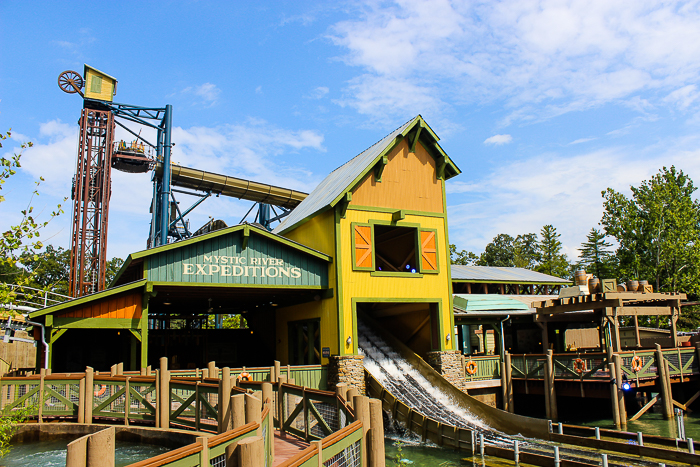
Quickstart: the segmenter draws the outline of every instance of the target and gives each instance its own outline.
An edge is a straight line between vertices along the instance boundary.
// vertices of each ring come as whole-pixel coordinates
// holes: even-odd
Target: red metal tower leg
[[[71,235],[72,239],[70,281],[70,293],[74,298],[103,290],[105,286],[106,252],[109,201],[111,194],[111,164],[115,123],[111,112],[84,108],[81,114],[78,158],[72,196],[74,202],[73,209]]]

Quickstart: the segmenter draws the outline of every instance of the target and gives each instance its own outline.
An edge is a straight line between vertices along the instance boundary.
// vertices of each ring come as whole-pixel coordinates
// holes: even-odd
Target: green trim
[[[329,256],[276,234],[271,233],[265,230],[249,224],[243,224],[219,230],[185,240],[133,253],[127,257],[133,260],[143,258],[167,251],[207,240],[239,231],[244,231],[244,237],[246,231],[250,233],[252,232],[278,242],[326,261],[331,262],[332,258]]]
[[[370,206],[352,205],[348,207],[348,210],[361,211],[365,211],[381,213],[393,213],[398,211],[394,208],[387,208]],[[435,217],[442,218],[446,217],[444,213],[432,212],[424,211],[404,210],[400,210],[407,215],[419,216],[428,217]]]
[[[422,278],[424,274],[418,273],[403,272],[383,271],[372,271],[369,276],[376,277],[389,277],[410,278]]]
[[[154,286],[168,286],[191,287],[203,287],[226,288],[246,288],[291,289],[326,290],[328,286],[292,285],[257,284],[220,283],[181,282],[157,281],[148,282]]]
[[[344,191],[337,196],[329,205],[333,207],[337,205],[340,200],[344,197],[347,192],[355,189],[357,185],[364,180],[368,173],[372,171],[377,161],[386,156],[404,140],[405,135],[400,134],[395,137],[393,141],[386,146],[384,150],[380,152],[354,180],[348,184]],[[405,133],[407,134],[412,127],[407,128]]]
[[[59,339],[66,331],[66,329],[53,329],[51,332],[51,343],[53,343]]]
[[[341,225],[341,220],[339,211],[340,208],[334,209],[334,218],[335,252],[336,278],[337,298],[338,336],[338,355],[346,355],[345,342],[345,326],[344,319],[343,296],[344,292],[342,282],[343,277],[342,270]]]
[[[85,328],[106,329],[139,329],[140,319],[102,318],[55,318],[55,327],[59,328],[87,329]]]
[[[151,292],[143,295],[142,300],[142,305],[141,324],[140,322],[142,341],[141,339],[140,358],[140,367],[143,368],[147,367],[148,357],[148,340],[149,336],[148,323],[148,316],[150,300],[152,293],[152,284],[150,284]]]
[[[419,263],[418,266],[421,274],[439,274],[441,267],[439,257],[438,236],[437,229],[429,228],[419,228],[419,236],[418,241],[420,254],[418,259]],[[422,239],[420,233],[424,231],[429,231],[434,233],[435,244],[436,258],[436,269],[434,270],[423,269],[422,264],[422,257],[423,253],[422,248]]]
[[[132,329],[130,328],[129,330],[139,343],[143,342],[142,341],[141,330],[139,329]],[[136,349],[131,349],[134,350]]]
[[[388,156],[385,155],[379,160],[375,166],[375,170],[374,174],[375,176],[375,180],[378,184],[382,182],[382,176],[384,169],[388,163]]]
[[[104,298],[134,289],[144,286],[148,282],[144,279],[137,281],[114,288],[109,289],[65,302],[30,313],[30,318],[35,318],[56,312],[68,308]]]
[[[340,214],[341,218],[345,218],[348,207],[352,199],[352,193],[350,192],[346,192],[345,195],[340,204],[340,210],[341,208]]]
[[[406,214],[405,210],[397,210],[392,213],[392,222],[397,222],[405,220]]]
[[[243,229],[243,237],[242,241],[241,248],[242,251],[246,249],[247,249],[248,242],[250,237],[250,229],[248,225],[245,225]]]
[[[351,242],[352,264],[352,269],[355,271],[374,271],[376,263],[375,255],[374,240],[374,232],[373,227],[370,223],[366,223],[352,222],[351,225]],[[356,244],[354,232],[356,226],[370,227],[371,236],[370,240],[371,254],[372,258],[370,267],[361,267],[357,266],[356,249]]]
[[[419,126],[417,129],[411,144],[410,147],[409,152],[411,153],[415,153],[415,149],[418,141],[420,137],[420,134],[423,128],[423,126]]]
[[[444,246],[448,267],[446,268],[447,272],[447,282],[446,286],[449,292],[448,295],[449,299],[449,307],[447,311],[450,317],[450,330],[451,336],[454,332],[455,323],[454,320],[453,297],[453,284],[451,278],[451,258],[449,244],[449,233],[447,216],[445,218],[443,223],[444,227],[445,242]],[[443,208],[447,213],[446,192],[446,181],[442,180],[442,188]],[[460,346],[451,338],[451,345],[452,349],[457,350]]]
[[[571,282],[547,282],[525,281],[509,281],[487,280],[458,279],[452,279],[451,282],[454,283],[482,283],[493,284],[516,285],[547,285],[562,286],[573,283]]]

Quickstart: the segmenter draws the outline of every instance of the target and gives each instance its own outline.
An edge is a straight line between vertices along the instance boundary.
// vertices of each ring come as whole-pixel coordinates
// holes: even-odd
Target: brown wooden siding
[[[54,316],[65,318],[107,318],[130,319],[140,319],[142,310],[141,305],[141,293],[132,293],[130,294],[121,294],[117,296],[110,297],[88,304],[84,306],[75,308],[70,311],[63,313],[58,313]]]
[[[351,205],[368,206],[419,211],[443,213],[442,181],[437,178],[436,165],[435,161],[420,144],[416,144],[416,153],[409,153],[409,146],[404,140],[388,156],[388,162],[383,171],[381,182],[376,182],[374,171],[353,191]]]

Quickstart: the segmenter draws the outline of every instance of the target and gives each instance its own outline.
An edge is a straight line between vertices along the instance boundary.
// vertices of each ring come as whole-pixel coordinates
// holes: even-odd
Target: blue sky
[[[81,98],[61,92],[56,81],[62,70],[82,71],[85,62],[119,79],[116,101],[139,105],[174,105],[174,160],[184,165],[310,192],[328,173],[419,113],[440,137],[442,146],[464,173],[448,182],[450,242],[479,253],[496,234],[538,232],[545,223],[557,227],[570,259],[603,214],[600,192],[608,187],[627,191],[665,166],[676,165],[700,184],[700,89],[700,1],[528,1],[476,2],[424,1],[312,2],[71,2],[19,2],[4,0],[0,8],[0,129],[12,128],[14,139],[0,151],[10,151],[23,140],[36,144],[24,154],[22,171],[2,189],[8,201],[0,205],[0,231],[17,221],[39,175],[46,179],[33,203],[45,215],[69,193],[76,155]],[[152,187],[148,176],[113,172],[108,256],[122,256],[145,247]],[[251,203],[221,198],[206,201],[189,219],[197,228],[213,216],[235,225],[244,215]],[[66,213],[52,222],[43,235],[52,244],[69,248],[70,205]]]

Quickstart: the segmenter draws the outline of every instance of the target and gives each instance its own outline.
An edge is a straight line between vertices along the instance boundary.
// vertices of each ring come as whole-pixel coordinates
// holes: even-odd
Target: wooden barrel
[[[597,277],[592,277],[588,282],[589,293],[593,294],[601,292],[600,287],[600,281]]]
[[[636,292],[639,287],[639,282],[636,280],[628,280],[627,283],[627,291],[632,292]]]
[[[580,270],[575,271],[575,281],[576,285],[587,285],[587,274],[585,270],[582,269]]]

